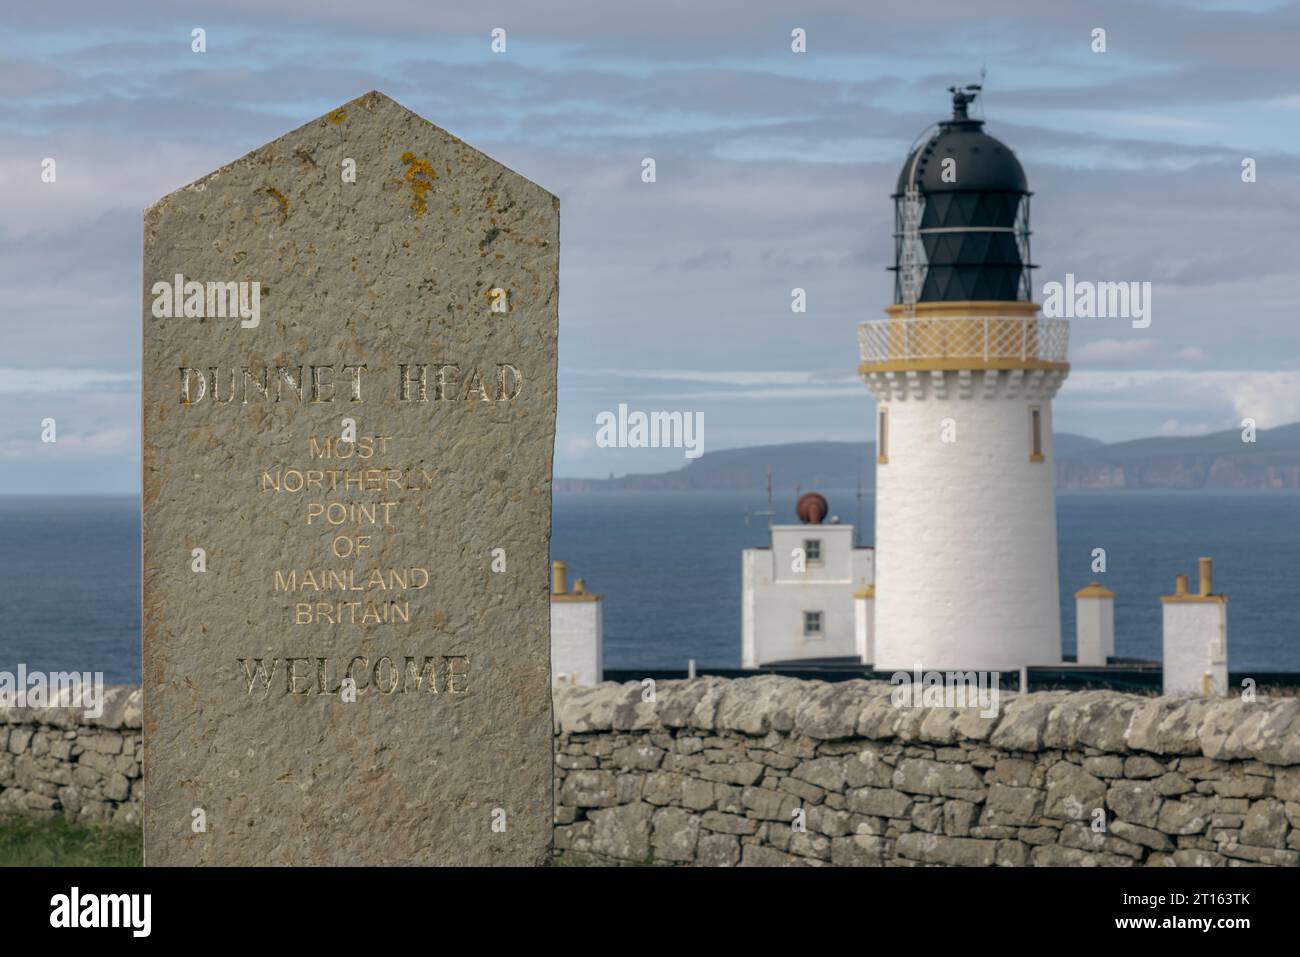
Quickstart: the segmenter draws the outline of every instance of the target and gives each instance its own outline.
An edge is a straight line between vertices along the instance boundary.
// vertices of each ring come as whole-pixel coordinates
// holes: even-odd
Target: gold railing
[[[1069,324],[1067,320],[1020,317],[963,317],[959,318],[895,318],[862,322],[859,327],[860,359],[865,366],[898,362],[952,361],[957,360],[988,362],[1010,361],[1063,363],[1067,361]]]

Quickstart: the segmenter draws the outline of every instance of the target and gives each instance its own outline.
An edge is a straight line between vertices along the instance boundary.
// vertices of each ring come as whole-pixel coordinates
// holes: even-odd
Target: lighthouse
[[[1020,162],[1008,147],[983,131],[984,122],[968,115],[979,87],[951,88],[954,114],[923,135],[901,169],[895,194],[895,295],[886,317],[859,325],[860,373],[877,403],[876,549],[873,664],[877,670],[1009,670],[1061,662],[1051,402],[1068,373],[1066,321],[1040,318],[1032,299],[1028,183]]]

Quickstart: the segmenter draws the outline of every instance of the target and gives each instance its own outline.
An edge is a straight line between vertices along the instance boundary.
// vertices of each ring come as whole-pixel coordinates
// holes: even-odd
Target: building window
[[[820,611],[804,611],[804,637],[812,639],[821,639],[823,636],[823,613]]]
[[[888,409],[882,405],[878,410],[877,453],[877,464],[888,464]]]
[[[804,540],[803,545],[806,562],[820,564],[822,561],[822,555],[821,540],[810,539]]]
[[[1041,409],[1033,406],[1030,410],[1031,442],[1030,462],[1041,462],[1045,461],[1042,449],[1042,431],[1041,427],[1042,421]]]

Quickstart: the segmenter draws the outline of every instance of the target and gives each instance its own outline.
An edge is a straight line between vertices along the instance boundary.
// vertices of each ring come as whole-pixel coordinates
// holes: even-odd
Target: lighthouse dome
[[[894,197],[897,211],[896,248],[896,302],[904,301],[903,253],[906,242],[919,240],[923,248],[923,278],[915,301],[993,300],[1011,301],[1031,298],[1028,277],[1028,182],[1023,168],[1011,148],[983,131],[984,121],[968,117],[968,104],[975,99],[977,87],[953,88],[953,117],[937,124],[937,129],[910,153],[899,174]],[[915,187],[915,202],[919,204],[915,236],[910,235],[905,224],[909,187]]]
[[[900,171],[895,195],[902,195],[910,182],[914,182],[923,194],[970,192],[1010,193],[1019,196],[1029,193],[1027,179],[1021,164],[1009,147],[983,131],[983,121],[970,119],[939,122],[939,130],[913,151]],[[942,160],[953,158],[951,181],[944,182]]]

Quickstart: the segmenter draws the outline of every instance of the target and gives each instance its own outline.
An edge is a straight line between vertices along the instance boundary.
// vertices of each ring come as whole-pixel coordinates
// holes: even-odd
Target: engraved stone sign
[[[151,865],[356,864],[541,864],[549,854],[552,808],[548,571],[558,316],[558,199],[379,93],[372,91],[160,200],[144,214],[143,513],[146,863]]]

